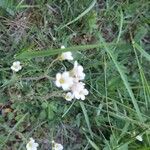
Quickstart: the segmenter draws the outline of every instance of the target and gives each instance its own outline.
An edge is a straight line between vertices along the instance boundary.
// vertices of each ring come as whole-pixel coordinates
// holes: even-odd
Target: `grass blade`
[[[84,11],[77,17],[63,26],[59,29],[61,29],[75,22],[84,16],[95,6],[96,2],[96,0],[94,0],[86,10]]]
[[[121,36],[123,25],[123,18],[124,18],[122,10],[120,12],[120,20],[119,33],[117,39],[117,44],[119,41]]]
[[[89,142],[94,149],[97,150],[101,150],[99,148],[92,140],[87,137],[86,137]]]
[[[75,102],[75,100],[74,100],[67,110],[66,110],[62,116],[62,118],[66,116],[66,115],[70,110],[74,104]]]
[[[111,51],[111,49],[110,51],[107,45],[106,47],[106,44],[102,38],[100,37],[102,40],[104,47],[104,48],[111,58],[115,65],[120,75],[127,90],[130,96],[134,107],[136,111],[140,121],[143,122],[143,119],[139,108],[136,100],[133,93],[129,83],[126,76],[121,67],[119,63],[116,59],[114,55]]]
[[[133,46],[140,52],[142,56],[146,58],[146,59],[150,61],[150,56],[147,52],[143,50],[143,48],[133,41]]]
[[[86,108],[85,107],[83,102],[79,102],[83,112],[87,126],[88,126],[89,132],[91,136],[92,140],[93,138],[93,133],[92,132],[90,123],[89,119]]]
[[[99,44],[84,45],[78,46],[68,47],[64,49],[52,49],[41,51],[35,51],[27,50],[29,51],[24,51],[21,53],[15,56],[16,59],[31,59],[37,57],[42,57],[54,55],[59,54],[63,52],[70,51],[76,51],[80,50],[80,51],[92,49],[97,48],[102,48],[103,46],[103,44],[101,44],[97,43]],[[132,47],[129,45],[127,46],[126,43],[122,43],[118,44],[114,43],[110,43],[107,45],[112,46],[116,45],[119,46],[124,46],[130,47],[128,46]]]

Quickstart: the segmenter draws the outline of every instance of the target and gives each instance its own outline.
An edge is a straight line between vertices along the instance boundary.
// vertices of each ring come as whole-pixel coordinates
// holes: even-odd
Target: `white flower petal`
[[[67,72],[63,72],[62,77],[64,78],[68,78],[69,76],[69,72],[65,71]]]
[[[78,68],[79,72],[83,72],[84,68],[83,70],[83,66],[79,65],[81,66],[78,66]]]
[[[80,95],[81,100],[85,100],[85,95]]]
[[[56,80],[55,84],[56,84],[57,87],[61,87],[61,86],[60,82]]]
[[[74,67],[77,67],[78,66],[78,62],[76,60],[74,63]]]
[[[31,143],[32,142],[34,142],[36,141],[32,138],[30,138]]]
[[[63,45],[62,44],[61,49],[65,49],[65,46]]]
[[[76,99],[80,99],[80,96],[78,92],[75,92],[73,93]]]
[[[13,67],[15,66],[11,66],[11,68],[13,71],[17,69]]]
[[[39,144],[34,142],[36,141],[32,138],[29,139],[31,140],[27,143],[26,148],[28,150],[37,150],[37,148],[39,145]]]
[[[56,76],[56,80],[59,80],[61,78],[61,74],[59,73],[57,73]]]
[[[62,59],[60,60],[73,60],[73,57],[71,52],[69,51],[70,52],[65,52],[61,54],[60,58]]]
[[[35,143],[34,146],[37,147],[40,145],[37,143]]]
[[[90,92],[86,89],[83,90],[84,95],[88,95],[89,93]]]
[[[69,51],[67,52],[65,52],[61,54],[60,59],[61,60],[73,60],[73,57],[71,52]],[[63,45],[62,44],[61,49],[64,49],[66,47]]]
[[[69,85],[67,84],[63,84],[61,85],[63,90],[65,91],[69,90]]]
[[[73,84],[73,79],[74,78],[70,77],[69,72],[63,72],[62,74],[58,73],[57,75],[56,73],[56,81],[55,82],[57,87],[61,87],[64,89],[62,90],[66,90],[65,91],[70,89],[70,88]]]
[[[141,135],[137,135],[139,136],[136,136],[136,139],[141,142],[143,141],[143,139]]]
[[[65,98],[67,101],[71,101],[74,97],[72,93],[70,92],[69,92],[65,94]]]
[[[13,65],[11,67],[11,68],[13,71],[17,72],[22,69],[22,66],[21,66],[19,61],[13,62]]]
[[[70,71],[72,76],[78,79],[79,80],[83,80],[85,77],[85,75],[83,71],[83,69],[84,71],[83,66],[79,65],[77,61],[75,61],[74,64],[74,66],[72,70]]]
[[[51,149],[56,150],[63,150],[63,145],[55,142],[53,141],[52,140],[53,146],[53,148]]]
[[[76,84],[75,82],[71,88],[73,94],[76,99],[86,100],[85,99],[85,95],[89,95],[87,94],[89,93],[87,89],[86,90],[84,86],[86,85],[82,82],[76,82]]]
[[[20,64],[20,62],[18,61],[14,62],[13,61],[13,65],[19,66]]]

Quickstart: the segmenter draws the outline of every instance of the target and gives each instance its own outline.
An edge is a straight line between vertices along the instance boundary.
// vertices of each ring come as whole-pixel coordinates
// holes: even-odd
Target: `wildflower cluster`
[[[36,141],[32,138],[29,139],[31,140],[27,143],[26,148],[28,150],[37,150],[37,149],[39,146],[39,144],[35,142]],[[57,143],[54,141],[52,141],[52,150],[63,150],[63,145],[59,143]]]
[[[70,101],[74,98],[78,99],[85,100],[85,96],[88,95],[89,92],[88,91],[85,87],[85,84],[81,81],[83,81],[85,77],[85,73],[82,71],[84,70],[82,65],[80,65],[76,60],[74,63],[74,66],[72,70],[63,72],[64,73],[57,73],[56,75],[56,79],[55,83],[57,87],[61,87],[64,91],[68,91],[65,94],[64,98],[68,101]],[[66,60],[71,61],[69,60],[73,60],[73,57],[71,52],[64,52],[58,57],[60,61]],[[17,72],[21,70],[22,68],[21,63],[19,61],[15,61],[11,67],[11,69],[15,72]],[[66,46],[61,46],[62,49],[66,48],[64,47]]]
[[[56,79],[55,83],[57,87],[61,87],[64,91],[67,91],[64,96],[67,101],[71,101],[74,98],[78,99],[85,100],[85,96],[88,95],[89,92],[88,91],[85,87],[85,85],[82,81],[85,77],[85,73],[82,71],[84,70],[82,65],[80,65],[76,60],[74,63],[74,66],[72,70],[63,72],[64,73],[57,73],[56,75]],[[59,58],[61,58],[61,60],[73,60],[72,53],[70,52],[65,52],[64,54],[63,52]],[[60,47],[63,48],[65,47]]]

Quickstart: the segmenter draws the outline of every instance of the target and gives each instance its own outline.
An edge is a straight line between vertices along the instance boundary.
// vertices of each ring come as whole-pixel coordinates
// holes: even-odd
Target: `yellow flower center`
[[[58,60],[62,61],[63,59],[64,61],[64,57],[65,56],[62,55],[58,56]]]
[[[64,82],[66,81],[62,78],[58,81],[62,84],[66,83]]]
[[[29,142],[29,147],[32,147],[32,143]]]
[[[71,96],[67,95],[66,94],[65,99],[70,99],[70,97]]]

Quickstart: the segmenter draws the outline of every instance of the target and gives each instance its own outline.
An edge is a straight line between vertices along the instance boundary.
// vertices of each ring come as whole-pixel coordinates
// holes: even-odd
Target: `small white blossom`
[[[55,142],[53,141],[52,140],[53,146],[53,150],[63,150],[63,145]]]
[[[65,46],[63,45],[62,44],[61,49],[65,49]]]
[[[71,101],[74,97],[72,93],[70,92],[69,92],[65,94],[65,98],[67,101]]]
[[[56,38],[54,37],[52,37],[53,41],[56,41]]]
[[[136,138],[138,141],[142,142],[143,140],[142,136],[141,135],[137,135]]]
[[[15,61],[17,62],[13,62],[13,65],[11,67],[12,70],[16,72],[17,72],[22,69],[22,66],[20,65],[20,61]]]
[[[87,94],[89,93],[87,89],[86,90],[84,86],[86,85],[82,82],[76,82],[76,84],[75,82],[71,88],[72,91],[75,98],[78,99],[85,100],[85,95],[89,95]]]
[[[71,52],[65,52],[61,54],[61,59],[64,60],[73,60],[73,57]]]
[[[64,72],[61,74],[62,73],[57,73],[56,76],[56,82],[55,82],[57,87],[62,87],[64,91],[65,90],[69,90],[70,88],[73,84],[73,79],[74,78],[70,77],[69,72]]]
[[[32,138],[29,139],[31,140],[27,143],[26,148],[28,150],[37,150],[37,148],[39,145],[39,144],[34,142],[36,141]]]
[[[61,54],[60,59],[63,60],[73,60],[73,57],[71,52],[69,51],[67,52],[65,52]],[[62,49],[64,49],[66,47],[62,45],[61,48]]]
[[[83,80],[85,77],[85,72],[84,74],[83,69],[84,71],[83,66],[79,65],[77,61],[75,61],[74,64],[74,68],[70,71],[70,75],[74,77],[75,77],[75,79],[76,81],[81,80]]]

